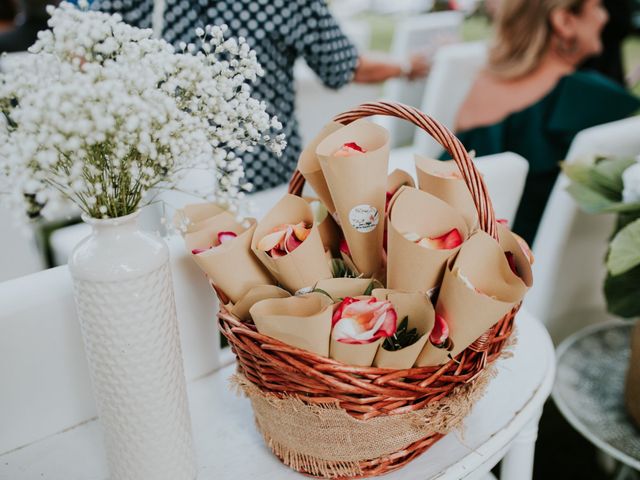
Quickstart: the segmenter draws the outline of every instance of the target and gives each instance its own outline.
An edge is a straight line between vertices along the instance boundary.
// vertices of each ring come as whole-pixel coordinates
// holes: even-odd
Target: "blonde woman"
[[[586,59],[600,53],[602,49],[600,34],[609,17],[599,0],[502,0],[498,8],[495,26],[496,32],[487,67],[479,74],[457,117],[457,134],[468,149],[474,149],[479,156],[506,151],[518,152],[530,162],[530,171],[513,229],[532,243],[549,195],[559,172],[558,162],[564,158],[574,136],[583,129],[629,116],[640,108],[640,101],[616,83],[595,72],[577,72],[576,68]]]

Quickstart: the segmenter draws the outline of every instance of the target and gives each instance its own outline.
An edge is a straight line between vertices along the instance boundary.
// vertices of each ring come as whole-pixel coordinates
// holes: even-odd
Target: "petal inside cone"
[[[397,326],[397,313],[389,301],[377,301],[374,297],[367,300],[357,300],[349,297],[339,306],[334,315],[334,334],[336,339],[343,343],[369,343],[379,338],[391,336],[395,333]]]
[[[268,252],[279,246],[283,241],[286,234],[286,230],[281,230],[265,235],[258,243],[257,248],[263,251]]]
[[[237,237],[237,234],[233,232],[229,231],[222,231],[217,234],[218,243],[219,245],[224,243]]]
[[[449,331],[448,326],[444,318],[440,315],[436,313],[434,325],[429,337],[430,342],[435,346],[440,346],[445,345],[449,336]]]
[[[463,240],[459,231],[455,228],[444,234],[438,237],[430,238],[423,238],[417,241],[418,245],[428,248],[443,250],[447,250],[455,248],[462,244]],[[405,238],[410,234],[405,234]],[[414,233],[409,239],[413,238]]]

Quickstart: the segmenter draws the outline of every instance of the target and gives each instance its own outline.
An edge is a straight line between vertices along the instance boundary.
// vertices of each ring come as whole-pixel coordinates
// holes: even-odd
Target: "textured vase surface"
[[[196,468],[170,266],[168,248],[161,239],[140,230],[136,224],[138,213],[107,220],[84,219],[93,227],[92,234],[75,248],[69,263],[74,283],[74,293],[99,414],[104,430],[111,480],[190,480],[196,478]]]

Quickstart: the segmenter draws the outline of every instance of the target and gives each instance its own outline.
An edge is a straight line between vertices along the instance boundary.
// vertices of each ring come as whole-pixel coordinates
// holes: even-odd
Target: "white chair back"
[[[533,246],[536,259],[533,269],[534,275],[534,286],[525,300],[525,308],[545,322],[555,342],[559,342],[568,335],[587,324],[607,319],[602,285],[606,272],[604,264],[608,241],[614,224],[614,215],[589,215],[582,212],[565,189],[570,181],[562,174],[555,185],[546,208]],[[574,162],[591,155],[622,155],[637,156],[640,152],[640,116],[585,129],[576,136],[567,155],[567,162]]]
[[[425,14],[407,18],[399,21],[396,25],[391,48],[391,56],[394,60],[401,61],[407,59],[414,54],[424,54],[429,60],[433,60],[436,51],[445,45],[460,42],[462,25],[464,18],[462,13],[454,11],[447,11]],[[411,81],[400,79],[395,79],[385,82],[382,97],[388,100],[418,107],[422,103],[428,79]],[[410,143],[413,139],[415,128],[412,124],[389,117],[382,117],[379,123],[389,129],[391,147],[401,146]],[[390,4],[395,2],[386,2]]]
[[[486,62],[487,54],[487,45],[483,42],[474,42],[446,46],[439,49],[435,55],[432,69],[427,82],[421,110],[436,119],[453,131],[458,112],[475,80],[476,75]],[[443,149],[433,139],[417,130],[414,137],[414,152],[436,158]]]
[[[528,162],[521,156],[512,152],[505,152],[476,158],[474,163],[482,174],[490,195],[497,219],[506,219],[511,226],[520,201],[529,167]],[[407,154],[406,149],[400,149],[401,155],[394,155],[392,151],[389,167],[389,171],[399,168],[408,172],[416,179],[414,159],[414,154]]]
[[[73,300],[72,283],[67,267],[63,266],[0,283],[0,382],[2,392],[0,396],[0,454],[61,431],[90,419],[97,415],[78,321]],[[232,357],[227,350],[220,352],[220,339],[216,324],[217,300],[207,280],[191,259],[186,256],[182,240],[174,237],[170,242],[171,260],[186,379],[190,381],[203,376],[230,362]]]
[[[44,268],[44,261],[37,248],[34,236],[29,234],[29,227],[23,227],[28,230],[23,232],[17,224],[11,211],[4,206],[0,206],[0,224],[2,228],[0,232],[0,282],[16,278],[36,272]]]

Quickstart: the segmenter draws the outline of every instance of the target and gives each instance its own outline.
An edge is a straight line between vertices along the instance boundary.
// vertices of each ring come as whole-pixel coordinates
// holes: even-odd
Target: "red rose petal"
[[[219,245],[224,243],[237,237],[237,234],[231,231],[222,231],[217,234],[218,244]]]
[[[440,315],[436,313],[434,325],[429,337],[430,342],[435,346],[441,346],[445,344],[449,336],[449,331],[448,326],[444,318]]]

